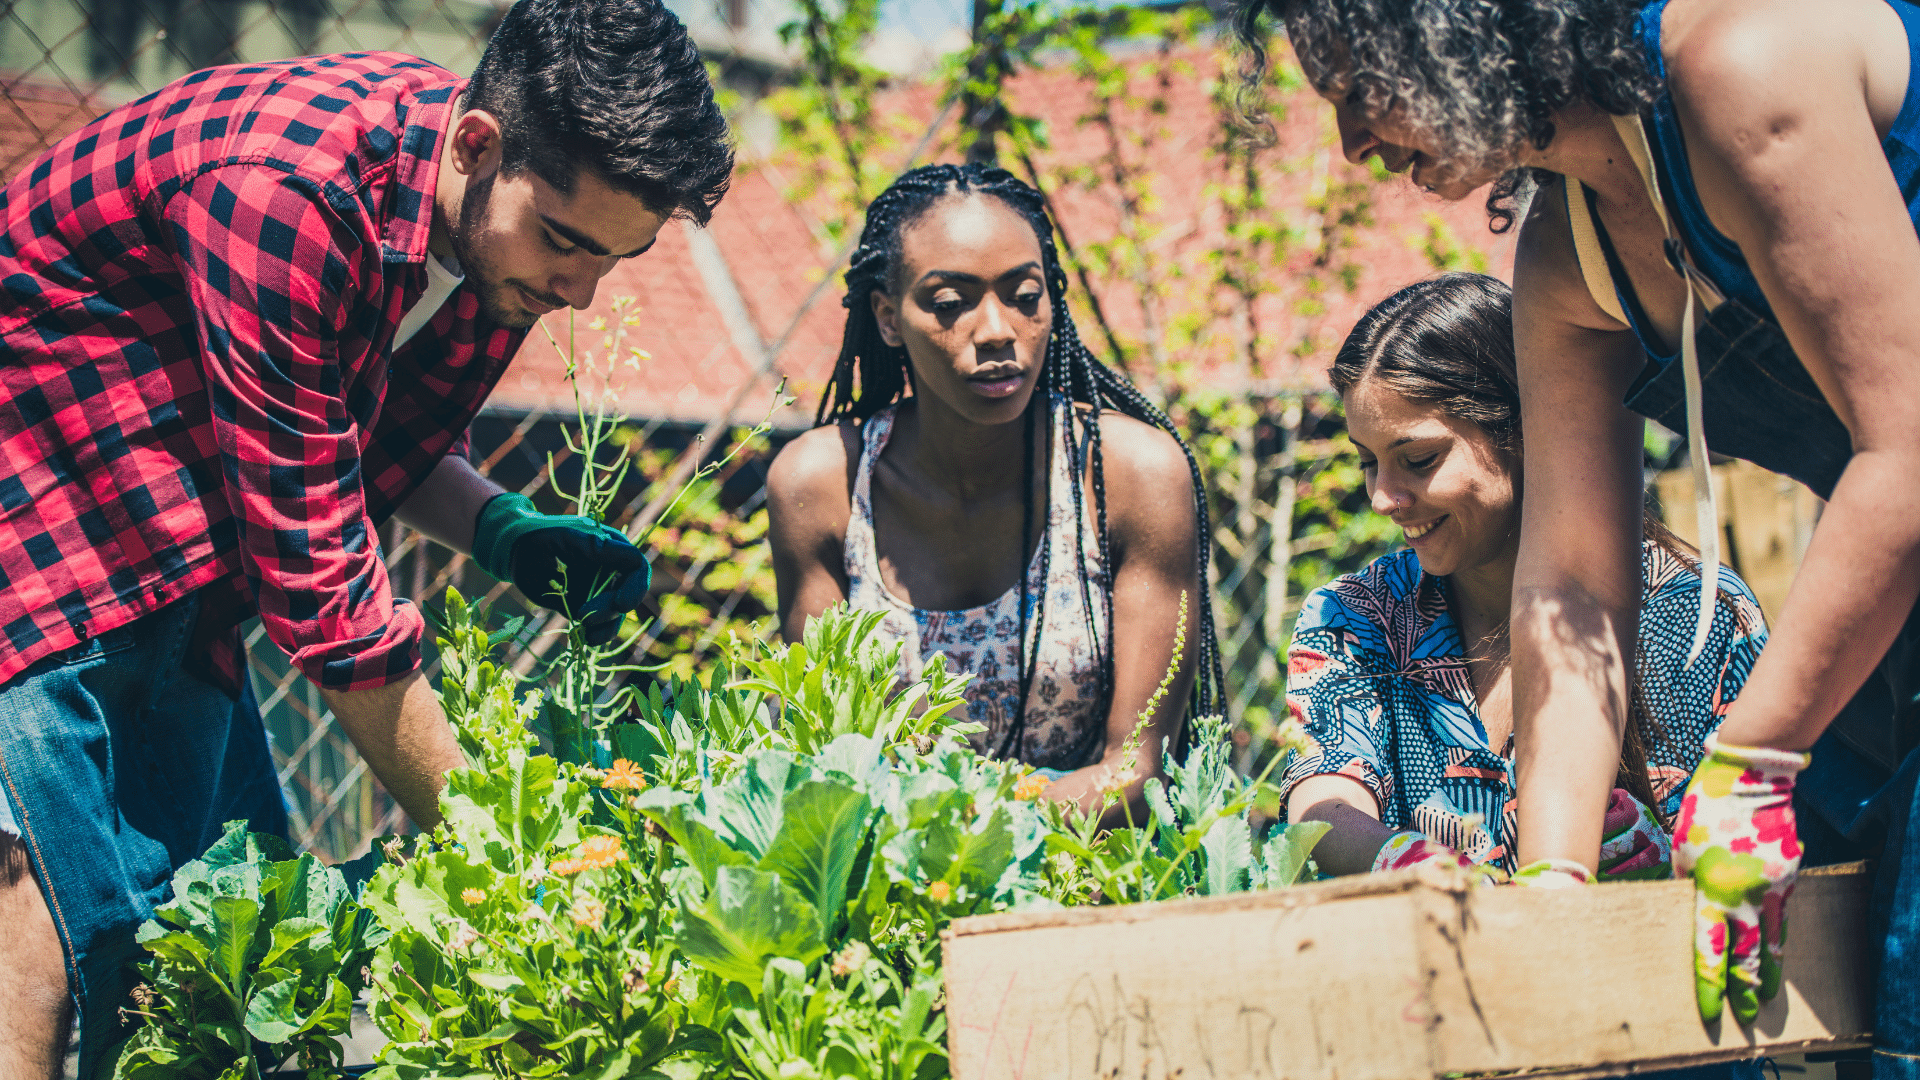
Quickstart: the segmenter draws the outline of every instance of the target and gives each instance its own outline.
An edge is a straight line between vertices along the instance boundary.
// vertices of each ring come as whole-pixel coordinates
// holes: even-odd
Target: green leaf
[[[1305,821],[1290,824],[1269,839],[1265,853],[1267,867],[1266,888],[1289,887],[1297,883],[1315,845],[1331,827],[1330,823],[1319,821]]]
[[[289,977],[259,988],[249,997],[244,1028],[255,1038],[269,1044],[283,1043],[307,1028],[309,1018],[298,1014],[296,998],[299,987],[298,977]]]
[[[1200,848],[1205,857],[1205,872],[1201,884],[1202,894],[1215,896],[1247,891],[1252,886],[1254,862],[1251,830],[1244,814],[1216,819],[1200,840]]]
[[[758,860],[765,856],[780,828],[785,794],[806,777],[806,770],[792,754],[782,751],[767,751],[753,756],[734,780],[703,795],[698,805],[700,818],[729,846]]]
[[[560,780],[558,763],[553,757],[511,751],[506,762],[485,773],[474,769],[452,769],[440,804],[449,828],[470,851],[486,854],[503,873],[519,873],[518,859],[537,855],[548,847],[569,845],[577,839],[577,828],[586,796],[586,786]]]
[[[989,814],[970,823],[964,821],[957,815],[936,821],[924,829],[924,843],[920,855],[921,869],[929,880],[944,880],[953,885],[965,884],[978,894],[992,896],[1014,861],[1014,841],[1009,808],[1001,803]]]
[[[637,800],[639,811],[667,832],[687,860],[699,872],[706,887],[711,888],[718,868],[729,865],[750,866],[755,860],[748,854],[729,847],[706,822],[695,818],[693,808],[695,798],[684,793],[654,787],[642,793]]]
[[[514,974],[474,969],[470,969],[466,974],[469,979],[479,986],[505,994],[509,994],[524,987],[526,983]]]
[[[329,932],[329,924],[313,918],[296,917],[285,919],[273,926],[271,933],[271,946],[256,968],[263,969],[271,967],[291,949],[318,936]]]
[[[688,960],[725,978],[751,986],[759,984],[763,968],[769,957],[788,957],[806,964],[826,952],[816,908],[775,873],[750,868],[729,866],[718,869],[714,885],[698,909],[681,902],[685,928],[678,945]]]
[[[526,616],[517,616],[507,620],[501,627],[488,635],[487,646],[489,650],[516,638],[527,621]]]
[[[761,869],[778,872],[784,880],[815,906],[822,932],[831,936],[846,904],[850,879],[874,818],[874,808],[865,796],[842,783],[831,781],[806,781],[784,797],[781,827],[759,865]]]
[[[147,921],[136,935],[136,940],[150,952],[171,962],[191,969],[211,971],[212,957],[212,945],[187,931],[171,931],[157,921]]]
[[[626,1076],[633,1063],[633,1055],[623,1050],[611,1058],[604,1067],[596,1073],[590,1073],[586,1080],[619,1080]]]
[[[481,1036],[453,1039],[450,1053],[457,1055],[467,1055],[495,1047],[513,1038],[524,1030],[520,1025],[504,1021]]]
[[[212,959],[214,970],[222,976],[228,986],[238,991],[247,970],[247,959],[259,921],[260,905],[256,900],[242,896],[217,896],[211,902],[210,909],[215,931],[214,949]]]

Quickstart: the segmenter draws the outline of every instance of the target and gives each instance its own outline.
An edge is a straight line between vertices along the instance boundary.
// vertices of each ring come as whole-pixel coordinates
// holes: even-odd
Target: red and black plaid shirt
[[[271,638],[318,685],[346,691],[387,685],[417,668],[423,621],[416,608],[392,595],[375,530],[454,448],[525,335],[480,324],[477,296],[464,285],[405,347],[390,349],[398,322],[422,294],[441,139],[463,81],[442,68],[403,54],[371,53],[206,69],[93,120],[0,187],[0,685],[36,661],[201,590],[203,639],[215,642],[200,660],[232,692],[243,674],[237,624],[257,609]]]

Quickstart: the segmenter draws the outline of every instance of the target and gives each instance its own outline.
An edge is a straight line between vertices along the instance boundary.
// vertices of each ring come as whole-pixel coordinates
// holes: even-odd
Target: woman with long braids
[[[1041,194],[1002,169],[934,164],[907,172],[873,202],[847,277],[845,339],[814,428],[781,451],[769,475],[770,532],[783,632],[798,641],[806,619],[839,601],[886,613],[884,633],[905,642],[902,676],[912,677],[933,653],[974,677],[966,692],[978,749],[1050,770],[1049,797],[1097,808],[1105,791],[1124,784],[1124,798],[1109,816],[1140,815],[1142,785],[1161,770],[1161,748],[1178,746],[1184,717],[1218,710],[1220,676],[1206,587],[1207,515],[1197,466],[1163,413],[1083,346],[1066,305],[1066,282]],[[1183,593],[1187,623],[1174,681],[1148,715],[1135,751],[1128,743],[1174,658]]]

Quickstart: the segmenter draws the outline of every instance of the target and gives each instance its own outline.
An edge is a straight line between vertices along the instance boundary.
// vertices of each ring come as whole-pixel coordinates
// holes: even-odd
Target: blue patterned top
[[[1474,858],[1512,869],[1515,805],[1510,739],[1498,754],[1488,744],[1469,674],[1463,641],[1440,579],[1423,573],[1414,552],[1402,549],[1314,591],[1304,602],[1289,651],[1288,708],[1318,746],[1291,761],[1281,785],[1287,793],[1308,776],[1330,774],[1350,776],[1373,792],[1389,827],[1415,829]],[[1639,622],[1638,668],[1656,731],[1647,757],[1659,814],[1669,826],[1704,743],[1741,689],[1766,639],[1765,620],[1747,584],[1729,569],[1721,571],[1722,598],[1706,650],[1690,669],[1686,665],[1701,581],[1691,565],[1649,541],[1643,548],[1644,597]]]

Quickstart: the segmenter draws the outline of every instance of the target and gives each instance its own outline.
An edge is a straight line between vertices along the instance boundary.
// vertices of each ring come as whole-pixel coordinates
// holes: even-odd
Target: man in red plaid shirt
[[[0,188],[0,787],[0,1077],[56,1075],[72,1008],[79,1008],[82,1076],[113,1046],[137,927],[164,896],[173,869],[202,852],[231,818],[284,833],[285,811],[246,676],[237,625],[252,613],[316,685],[377,776],[418,823],[433,823],[443,774],[463,760],[420,666],[421,613],[391,592],[376,527],[393,515],[606,636],[647,591],[646,561],[622,534],[583,519],[546,516],[479,476],[466,459],[465,430],[535,320],[560,306],[585,308],[615,261],[640,255],[675,215],[705,223],[731,175],[731,143],[698,54],[660,0],[522,0],[503,20],[471,81],[399,53],[329,56],[203,70],[87,124]]]

